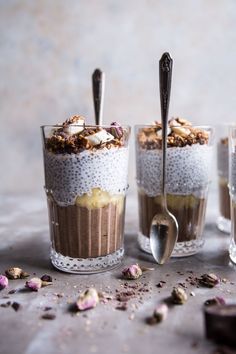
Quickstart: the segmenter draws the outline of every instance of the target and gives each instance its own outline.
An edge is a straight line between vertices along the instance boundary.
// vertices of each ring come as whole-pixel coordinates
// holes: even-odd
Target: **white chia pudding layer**
[[[200,197],[201,189],[206,188],[210,180],[211,163],[213,151],[212,147],[207,145],[194,144],[190,146],[180,147],[172,147],[167,149],[166,174],[166,192],[170,194],[175,194],[184,195],[193,194]],[[162,150],[157,149],[153,150],[148,150],[140,148],[139,147],[136,155],[137,169],[137,181],[138,187],[142,189],[148,196],[153,197],[159,195],[161,192],[162,157]]]
[[[228,162],[229,156],[228,148],[228,144],[217,143],[217,161],[218,173],[220,177],[225,177],[223,178],[228,179],[228,172],[229,166]]]
[[[94,151],[86,150],[77,154],[57,154],[44,150],[45,176],[45,187],[53,196],[55,201],[61,206],[73,205],[77,196],[81,196],[84,194],[90,194],[93,188],[98,188],[112,195],[117,194],[125,194],[127,187],[128,153],[128,147],[114,147],[110,149],[105,148],[103,149]]]

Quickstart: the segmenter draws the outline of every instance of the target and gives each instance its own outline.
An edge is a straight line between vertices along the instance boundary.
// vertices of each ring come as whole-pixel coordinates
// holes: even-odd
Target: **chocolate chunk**
[[[49,320],[53,320],[57,317],[56,316],[55,314],[48,313],[46,313],[42,315],[41,318],[44,319]]]
[[[17,302],[13,302],[11,305],[13,309],[17,312],[21,307],[21,305]]]
[[[52,282],[52,277],[50,275],[44,274],[41,278],[42,281],[48,282]]]
[[[231,346],[236,347],[236,338],[235,334],[236,322],[236,305],[211,305],[213,306],[208,306],[204,308],[205,321],[205,325],[206,337],[212,340],[221,344],[225,344]]]
[[[117,311],[118,310],[125,311],[128,309],[127,303],[125,302],[121,304],[116,306]]]

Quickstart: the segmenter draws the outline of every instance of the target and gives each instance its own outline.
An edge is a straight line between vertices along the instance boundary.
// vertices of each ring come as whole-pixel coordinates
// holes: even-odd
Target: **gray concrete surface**
[[[205,300],[216,295],[224,296],[228,301],[235,301],[236,287],[229,281],[236,281],[235,267],[228,260],[228,236],[217,231],[214,223],[217,215],[216,204],[212,203],[209,209],[206,227],[204,232],[206,241],[203,251],[197,255],[187,258],[173,259],[167,264],[161,267],[153,263],[152,258],[138,250],[136,242],[137,219],[136,202],[132,197],[128,198],[126,233],[126,254],[123,264],[117,270],[97,275],[73,275],[61,273],[51,267],[48,256],[49,246],[46,205],[43,197],[18,196],[1,196],[0,209],[0,273],[10,266],[19,266],[32,275],[40,276],[46,273],[53,277],[53,285],[40,289],[37,293],[23,291],[24,280],[12,280],[8,289],[0,291],[0,305],[10,301],[15,301],[21,304],[21,309],[16,312],[11,308],[0,307],[0,354],[46,354],[75,353],[79,354],[94,353],[110,354],[123,353],[141,354],[146,353],[189,353],[213,353],[217,346],[207,341],[204,337],[202,306]],[[198,276],[206,272],[213,272],[222,278],[228,279],[227,283],[221,283],[215,289],[198,288],[188,285],[187,293],[194,292],[196,296],[189,296],[188,302],[182,306],[175,306],[170,309],[168,319],[159,325],[151,326],[146,324],[146,317],[151,315],[155,306],[169,295],[173,286],[184,281],[190,275],[189,271],[193,271],[194,275]],[[137,262],[143,266],[154,267],[154,271],[146,272],[138,282],[150,290],[128,301],[128,311],[117,310],[116,289],[122,290],[125,281],[120,279],[122,266]],[[80,290],[93,285],[98,289],[112,294],[114,298],[106,304],[100,304],[94,309],[78,315],[69,311],[69,303],[74,302]],[[54,320],[41,319],[46,305],[53,308],[48,312],[57,315]],[[166,280],[166,285],[160,289],[155,285],[161,280]],[[8,290],[18,289],[16,293],[8,295]]]

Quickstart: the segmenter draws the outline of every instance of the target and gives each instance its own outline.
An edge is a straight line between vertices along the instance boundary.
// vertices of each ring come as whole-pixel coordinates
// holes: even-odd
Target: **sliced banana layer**
[[[124,195],[110,195],[109,193],[98,188],[94,188],[93,190],[92,188],[91,194],[83,194],[82,196],[78,196],[76,199],[76,204],[77,206],[86,207],[89,209],[101,208],[106,206],[110,203],[111,203],[118,206],[117,207],[120,214],[123,210],[124,204]]]

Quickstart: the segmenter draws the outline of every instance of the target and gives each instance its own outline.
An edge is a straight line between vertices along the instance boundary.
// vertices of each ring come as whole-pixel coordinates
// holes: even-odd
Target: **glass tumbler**
[[[236,262],[236,126],[231,126],[229,132],[229,188],[230,192],[231,208],[231,230],[230,243],[229,250],[230,258],[235,264]]]
[[[179,227],[178,239],[172,255],[177,257],[191,255],[197,253],[202,247],[204,242],[203,237],[203,232],[208,191],[210,180],[211,162],[213,154],[213,129],[210,127],[200,127],[191,127],[204,130],[208,137],[207,143],[194,143],[190,145],[182,146],[167,146],[166,177],[167,205],[170,212],[176,217]],[[162,168],[162,149],[157,143],[157,132],[155,126],[151,125],[135,126],[136,144],[136,174],[138,191],[139,211],[139,229],[138,240],[140,248],[151,254],[149,238],[150,225],[154,215],[161,211],[160,201]],[[189,125],[185,127],[181,127],[188,129]]]
[[[62,150],[58,153],[48,148],[47,142],[54,129],[61,128],[57,126],[42,126],[45,185],[48,207],[51,248],[50,256],[52,264],[57,268],[63,271],[73,273],[94,273],[108,270],[115,267],[121,262],[124,252],[123,240],[124,236],[125,202],[127,189],[128,165],[128,147],[130,130],[128,126],[122,127],[123,134],[121,146],[107,145],[71,153]],[[86,126],[85,129],[93,129],[97,126]],[[102,126],[102,129],[110,129],[110,127]]]
[[[219,230],[226,233],[230,233],[231,224],[230,217],[230,198],[228,185],[229,181],[228,173],[229,167],[229,152],[228,135],[229,125],[222,125],[217,127],[216,139],[217,141],[217,170],[218,180],[219,202],[219,216],[217,220],[217,226]]]

